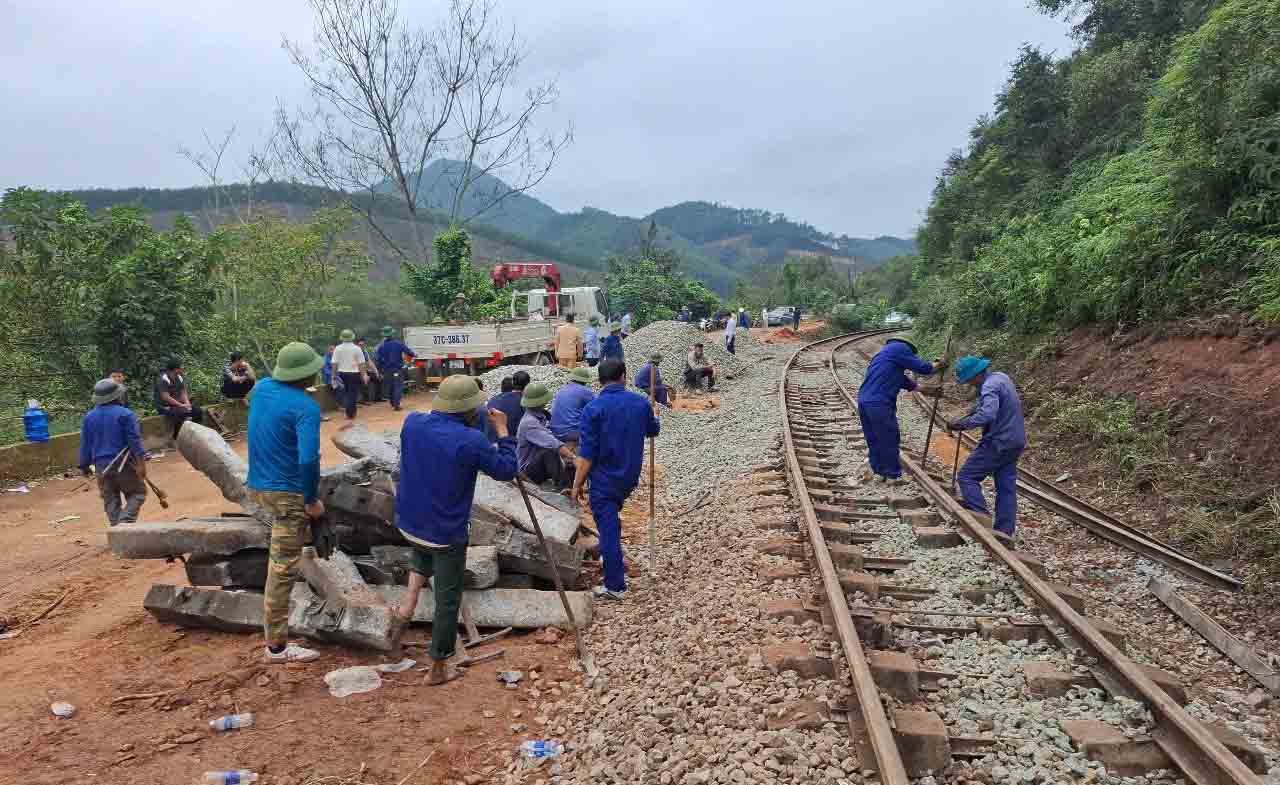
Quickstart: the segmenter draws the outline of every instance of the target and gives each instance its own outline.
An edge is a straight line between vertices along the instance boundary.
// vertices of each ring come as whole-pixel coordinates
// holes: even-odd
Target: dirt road
[[[181,565],[154,561],[118,561],[107,552],[105,522],[95,485],[78,492],[79,478],[47,482],[24,494],[0,494],[0,617],[23,634],[0,644],[0,783],[195,783],[205,770],[247,768],[263,773],[262,783],[305,783],[322,776],[347,777],[365,767],[360,783],[436,783],[486,775],[521,739],[537,738],[536,703],[570,688],[572,640],[542,646],[533,634],[507,640],[505,658],[473,668],[465,678],[439,688],[422,687],[419,671],[385,676],[380,690],[339,700],[330,696],[321,676],[334,668],[385,661],[383,657],[324,646],[318,663],[269,668],[260,665],[261,640],[255,637],[175,628],[155,622],[140,605],[152,582],[186,583]],[[141,515],[142,521],[221,513],[235,508],[174,451],[150,465],[151,478],[170,495],[168,512],[150,498]],[[413,406],[425,409],[427,397],[407,398],[405,413],[393,413],[386,404],[360,408],[359,421],[374,429],[395,427]],[[258,723],[252,729],[213,736],[206,722],[233,711],[255,711]],[[343,421],[339,414],[322,427],[322,461],[328,466],[345,460],[328,439]],[[493,676],[499,669],[519,669],[527,674],[519,689],[507,690]],[[49,704],[66,700],[78,708],[72,720],[52,717]],[[30,627],[22,625],[65,594],[58,608]],[[432,761],[414,774],[415,768],[432,752]],[[406,641],[425,638],[415,627]],[[158,697],[118,699],[141,694],[162,694]],[[234,445],[243,456],[244,439]]]

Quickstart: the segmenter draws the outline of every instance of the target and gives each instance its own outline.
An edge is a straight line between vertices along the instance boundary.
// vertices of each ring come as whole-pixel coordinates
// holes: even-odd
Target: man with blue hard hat
[[[892,484],[902,483],[899,452],[900,432],[896,408],[898,394],[903,390],[915,390],[918,384],[904,373],[908,370],[920,375],[930,375],[946,366],[946,361],[937,359],[930,363],[917,356],[915,344],[903,338],[891,338],[870,362],[858,393],[858,411],[861,425],[868,449],[870,468],[874,476]]]
[[[982,439],[956,474],[964,508],[988,517],[989,513],[980,483],[989,476],[994,478],[996,496],[994,529],[1011,543],[1016,525],[1017,501],[1017,462],[1026,445],[1025,429],[1020,398],[1011,379],[1003,372],[989,371],[990,360],[974,356],[964,356],[956,364],[956,378],[959,383],[978,387],[977,403],[973,412],[947,424],[949,433],[981,427]]]

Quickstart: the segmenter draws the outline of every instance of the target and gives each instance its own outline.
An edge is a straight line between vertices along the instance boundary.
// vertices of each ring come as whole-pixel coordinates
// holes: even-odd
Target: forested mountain
[[[915,271],[915,307],[931,324],[1033,332],[1096,321],[1130,321],[1169,317],[1204,310],[1251,313],[1270,320],[1280,319],[1280,0],[1034,0],[1040,10],[1072,19],[1080,48],[1065,58],[1024,46],[991,115],[976,120],[967,147],[952,154],[941,171],[919,240],[922,255]]]
[[[638,247],[646,240],[651,222],[656,222],[655,244],[678,251],[685,271],[722,294],[729,294],[737,280],[759,263],[780,263],[790,256],[830,256],[835,267],[865,269],[893,256],[915,253],[914,242],[893,237],[862,239],[834,236],[769,211],[732,208],[706,202],[685,202],[637,219],[589,207],[573,213],[561,213],[530,195],[514,192],[498,178],[486,175],[475,181],[459,212],[474,237],[477,263],[500,258],[546,258],[561,264],[573,282],[599,279],[607,269],[609,257]],[[162,227],[179,213],[191,214],[204,229],[238,219],[232,206],[255,202],[290,218],[303,218],[316,208],[351,201],[366,207],[369,199],[316,187],[269,181],[255,186],[233,185],[215,191],[201,187],[178,189],[91,189],[70,193],[93,210],[116,204],[135,203],[147,208]],[[418,203],[427,210],[427,233],[433,234],[447,225],[458,176],[457,162],[437,161],[423,171]],[[413,235],[407,212],[390,194],[373,202],[373,208],[394,240],[406,239]],[[377,263],[377,277],[394,277],[400,260],[376,234],[365,231],[364,235]]]

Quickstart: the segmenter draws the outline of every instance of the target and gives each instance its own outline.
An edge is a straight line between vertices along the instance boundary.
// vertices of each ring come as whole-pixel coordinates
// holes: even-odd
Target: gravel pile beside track
[[[1268,726],[1278,721],[1276,706],[1258,692],[1258,685],[1181,622],[1145,589],[1153,574],[1177,586],[1188,585],[1185,577],[1092,536],[1076,525],[1020,499],[1020,549],[1043,560],[1051,580],[1075,586],[1088,597],[1088,614],[1111,621],[1127,632],[1126,653],[1136,662],[1157,666],[1181,677],[1191,699],[1187,711],[1204,722],[1222,722],[1267,752],[1269,783],[1280,782],[1280,755],[1275,754],[1275,735]],[[912,566],[895,574],[892,581],[938,589],[938,595],[912,606],[948,610],[966,607],[955,591],[985,582],[997,591],[982,608],[1018,608],[1019,584],[1003,568],[991,570],[978,545],[942,550],[913,550],[910,527],[889,523],[884,526],[887,536],[868,550],[918,559]],[[1095,717],[1122,728],[1130,736],[1151,725],[1151,717],[1141,705],[1122,698],[1104,698],[1099,690],[1074,690],[1064,699],[1016,704],[996,693],[977,705],[997,727],[996,735],[1019,737],[1009,726],[1018,715],[1056,731],[1058,718]],[[994,781],[1020,782],[1019,777],[1052,774],[1067,778],[1080,776],[1077,760],[1067,751],[1055,752],[1056,737],[1043,736],[1034,744],[1004,751],[982,763]],[[938,670],[984,672],[985,649],[1007,646],[995,643],[971,638],[927,650],[939,658]],[[912,401],[902,398],[898,409],[903,442],[917,452],[924,441],[928,418]],[[851,349],[839,355],[841,373],[856,386],[865,370],[866,359]],[[952,689],[940,709],[953,732],[962,732],[965,714],[954,712],[957,696]],[[1083,671],[1085,662],[1048,647],[1038,659],[1055,658],[1061,669]],[[1100,777],[1095,782],[1137,784],[1175,781],[1170,777]],[[929,624],[955,625],[958,620],[930,616]],[[981,685],[960,678],[966,689],[981,689]],[[994,501],[989,481],[984,488],[993,509]],[[875,604],[900,605],[883,597]],[[875,343],[866,341],[862,348],[874,351]]]

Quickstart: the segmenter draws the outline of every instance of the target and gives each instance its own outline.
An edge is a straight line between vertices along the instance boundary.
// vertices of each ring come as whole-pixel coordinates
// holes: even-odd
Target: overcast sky
[[[694,0],[499,0],[501,13],[529,43],[529,78],[558,75],[562,99],[544,119],[550,127],[573,122],[576,141],[534,194],[563,212],[591,206],[635,217],[677,202],[699,199],[784,212],[826,231],[861,236],[910,233],[919,222],[939,167],[951,149],[963,145],[973,118],[989,109],[1020,43],[1029,42],[1065,55],[1071,48],[1066,25],[1028,9],[1026,0]],[[279,45],[282,34],[309,42],[312,22],[306,0],[111,0],[0,0],[0,186],[59,188],[192,185],[200,175],[175,153],[180,145],[198,145],[202,129],[219,134],[234,124],[244,148],[265,133],[278,98],[294,105],[306,98],[298,74]],[[444,0],[404,1],[406,12],[429,22]]]

